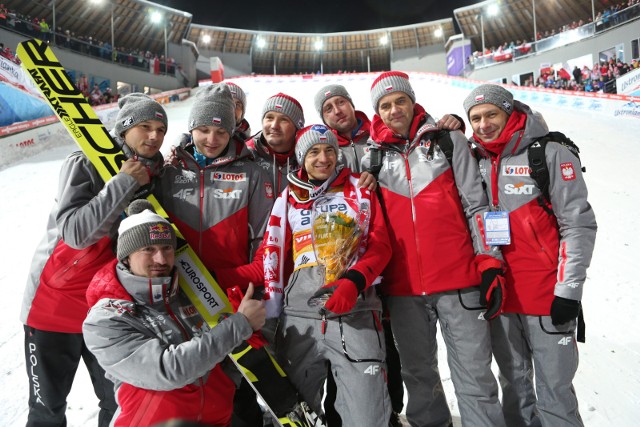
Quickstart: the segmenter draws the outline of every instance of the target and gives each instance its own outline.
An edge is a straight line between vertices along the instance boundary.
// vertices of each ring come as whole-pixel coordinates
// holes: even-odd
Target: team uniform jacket
[[[82,324],[88,309],[85,294],[88,284],[99,269],[115,257],[112,246],[124,210],[132,200],[140,186],[132,176],[119,172],[105,184],[86,156],[78,151],[68,156],[61,168],[56,202],[49,215],[46,234],[34,254],[24,295],[20,318],[24,324],[40,330],[67,333],[81,333]],[[149,167],[150,172],[153,176],[160,170],[163,160],[159,153],[154,159],[137,158]],[[114,138],[120,143],[129,159],[133,154],[120,138]]]
[[[275,154],[272,154],[268,148],[265,140],[262,136],[262,132],[259,132],[251,138],[247,139],[245,143],[247,147],[251,152],[256,164],[266,171],[277,194],[280,194],[288,184],[287,177],[288,173],[298,170],[299,168],[293,150],[289,157],[283,162],[279,162]]]
[[[476,286],[481,282],[479,271],[500,265],[501,259],[498,249],[484,245],[483,213],[489,208],[476,162],[462,133],[458,131],[451,132],[454,149],[451,167],[445,156],[437,145],[430,152],[431,138],[436,123],[419,104],[415,104],[413,121],[409,140],[394,135],[378,115],[374,116],[371,129],[370,146],[384,151],[382,167],[378,176],[378,183],[392,248],[392,257],[384,273],[383,293],[394,296],[424,295]],[[362,171],[370,167],[371,152],[367,152],[363,160]]]
[[[515,101],[515,111],[527,115],[524,129],[514,133],[500,155],[492,154],[480,145],[477,149],[481,171],[493,210],[509,211],[511,234],[511,244],[502,246],[502,253],[506,262],[507,298],[503,311],[534,315],[548,315],[554,295],[575,300],[581,300],[586,274],[592,255],[597,227],[594,213],[587,200],[587,190],[582,174],[579,161],[568,149],[552,141],[547,144],[545,155],[550,178],[549,189],[551,214],[539,204],[540,191],[530,174],[527,149],[535,139],[548,134],[548,127],[540,115],[531,111],[525,104]]]
[[[251,137],[251,128],[249,122],[245,119],[243,118],[239,125],[237,125],[233,135],[235,139],[236,138],[241,139],[239,140],[244,141]]]
[[[235,385],[223,371],[220,362],[238,345],[252,334],[251,326],[242,314],[234,314],[211,330],[179,288],[176,277],[148,278],[132,275],[126,266],[114,260],[100,270],[91,283],[87,292],[87,300],[91,308],[82,328],[87,346],[104,369],[107,377],[114,382],[118,409],[112,422],[114,426],[152,426],[162,421],[177,418],[187,421],[197,421],[207,425],[226,426],[230,424]]]
[[[249,152],[242,141],[232,138],[226,152],[203,169],[193,157],[195,147],[188,137],[179,145],[170,163],[166,164],[161,179],[162,186],[161,203],[173,221],[208,269],[214,272],[221,285],[226,287],[251,281],[255,283],[262,281],[261,270],[258,266],[250,271],[245,268],[252,259],[262,240],[268,217],[274,198],[273,188],[266,175],[252,159]]]
[[[335,129],[331,129],[337,137],[341,154],[340,160],[341,164],[355,172],[359,172],[361,160],[365,153],[369,136],[370,121],[364,113],[360,111],[356,111],[355,113],[358,124],[358,126],[351,138],[352,139],[347,139],[340,135],[338,133]]]
[[[286,314],[302,317],[321,319],[320,315],[317,307],[309,307],[307,302],[324,283],[324,272],[318,265],[313,249],[311,232],[313,200],[302,203],[297,201],[287,188],[279,197],[275,203],[264,240],[264,265],[267,317],[277,317],[283,308]],[[326,190],[327,193],[339,193],[348,198],[357,199],[361,204],[369,206],[370,218],[367,233],[361,245],[357,261],[348,269],[358,271],[365,279],[365,289],[360,295],[352,312],[371,310],[381,311],[380,302],[374,290],[371,286],[387,264],[391,254],[388,234],[376,195],[365,188],[357,188],[358,175],[352,175],[348,168],[344,168]],[[342,201],[335,207],[336,211],[353,213],[353,208],[346,202]]]

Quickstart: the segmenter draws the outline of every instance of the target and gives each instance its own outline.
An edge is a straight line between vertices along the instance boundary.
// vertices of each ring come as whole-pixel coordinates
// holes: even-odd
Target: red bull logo
[[[150,226],[149,231],[152,233],[168,233],[170,229],[168,225],[160,223],[156,223],[158,224],[152,225]]]

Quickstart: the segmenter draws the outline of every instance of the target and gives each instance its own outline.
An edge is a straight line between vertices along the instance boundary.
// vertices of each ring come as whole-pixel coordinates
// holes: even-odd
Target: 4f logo
[[[373,376],[377,375],[380,371],[380,366],[378,365],[369,365],[364,371],[365,374],[368,374]]]
[[[565,337],[561,338],[558,342],[559,345],[563,345],[565,346],[569,345],[572,341],[572,337],[570,336]]]
[[[185,188],[187,189],[182,189],[177,192],[178,193],[173,194],[173,197],[181,200],[185,200],[189,197],[194,195],[195,194],[195,190],[191,188]]]

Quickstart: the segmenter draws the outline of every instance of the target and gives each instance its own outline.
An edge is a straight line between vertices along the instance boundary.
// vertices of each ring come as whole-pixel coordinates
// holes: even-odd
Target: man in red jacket
[[[79,151],[69,155],[62,165],[56,202],[50,213],[46,234],[34,255],[22,306],[21,317],[25,332],[25,355],[30,387],[28,426],[66,426],[66,401],[79,363],[83,358],[91,377],[95,392],[100,401],[99,426],[108,427],[116,407],[113,394],[113,384],[104,378],[104,372],[86,346],[82,334],[82,324],[88,310],[85,293],[91,279],[100,268],[115,258],[112,246],[124,209],[134,199],[147,194],[161,169],[163,158],[159,151],[164,139],[168,122],[166,112],[161,105],[144,94],[133,93],[120,99],[118,104],[120,108],[112,135],[127,157],[119,173],[105,183],[87,157]]]
[[[482,175],[491,204],[491,210],[508,215],[508,225],[502,243],[502,253],[507,264],[504,315],[491,324],[493,352],[500,369],[504,414],[509,426],[582,426],[576,394],[572,382],[578,368],[578,352],[575,333],[586,275],[594,247],[597,227],[594,212],[587,200],[587,190],[578,159],[567,147],[551,136],[543,149],[548,184],[546,194],[533,177],[534,162],[529,161],[530,152],[549,131],[544,119],[525,104],[514,99],[511,93],[499,85],[483,84],[474,89],[463,102],[474,133],[473,137]]]
[[[468,147],[466,137],[459,131],[450,132],[452,151],[450,161],[435,137],[437,126],[434,119],[417,103],[407,75],[400,72],[386,72],[377,77],[371,88],[372,103],[376,114],[372,120],[370,150],[363,160],[363,167],[372,167],[372,150],[378,150],[382,154],[378,182],[391,242],[392,258],[383,273],[382,290],[387,296],[392,328],[401,359],[403,379],[409,394],[406,413],[410,425],[444,427],[450,425],[451,417],[438,372],[436,330],[438,320],[447,348],[448,359],[463,424],[490,426],[505,426],[498,395],[498,386],[490,367],[492,358],[489,325],[486,320],[499,314],[501,307],[502,260],[498,249],[484,245],[483,214],[489,209],[477,164]]]

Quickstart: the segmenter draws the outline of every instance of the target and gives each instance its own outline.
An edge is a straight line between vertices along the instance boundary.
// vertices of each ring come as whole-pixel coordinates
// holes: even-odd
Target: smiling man
[[[246,141],[246,145],[252,153],[257,164],[267,171],[277,195],[286,187],[287,183],[286,175],[290,172],[299,168],[295,158],[294,149],[296,132],[304,126],[304,116],[302,107],[296,99],[284,93],[279,93],[272,96],[265,101],[262,112],[262,131]]]
[[[391,256],[386,227],[375,192],[358,186],[358,176],[338,164],[338,145],[336,136],[325,125],[312,125],[298,132],[295,154],[301,170],[288,174],[289,187],[283,191],[274,206],[265,238],[265,285],[268,290],[267,317],[278,318],[276,354],[299,392],[317,413],[321,412],[322,389],[330,367],[338,389],[335,407],[346,426],[388,426],[391,410],[386,384],[384,339],[379,328],[381,303],[372,285]],[[354,261],[334,278],[327,279],[313,249],[312,213],[316,202],[325,196],[331,198],[330,207],[341,221],[356,218],[359,211],[369,211],[369,223],[361,229],[363,236]],[[331,295],[321,308],[308,301],[312,298],[327,293]]]
[[[474,89],[463,102],[474,132],[472,140],[475,145],[492,210],[508,215],[508,227],[503,228],[509,239],[502,242],[502,252],[508,267],[506,277],[506,298],[503,316],[491,323],[493,352],[500,369],[504,413],[508,426],[543,425],[583,426],[576,395],[572,382],[578,367],[578,350],[575,340],[583,289],[594,246],[597,227],[594,212],[587,200],[587,190],[578,159],[556,134],[550,133],[542,116],[521,102],[514,100],[512,93],[499,85],[483,84]],[[533,175],[544,175],[538,170],[533,173],[534,162],[530,162],[530,150],[540,146],[539,140],[544,137],[547,141],[541,150],[546,167],[547,195]]]
[[[251,154],[241,139],[233,137],[236,121],[234,112],[235,104],[227,84],[218,84],[205,87],[198,92],[189,115],[188,126],[190,133],[182,135],[180,145],[174,148],[171,163],[165,166],[162,178],[160,198],[163,206],[207,268],[214,273],[222,286],[241,285],[244,289],[250,281],[257,282],[261,280],[259,266],[255,271],[257,276],[245,276],[243,266],[249,263],[261,243],[266,221],[274,199],[273,188],[265,173],[252,159]]]
[[[370,150],[363,160],[363,167],[370,167],[375,159],[373,155],[377,151],[380,193],[388,226],[393,255],[383,274],[382,291],[385,295],[390,312],[391,325],[401,360],[402,375],[409,395],[406,412],[410,425],[449,426],[452,420],[439,375],[436,346],[436,326],[439,321],[447,350],[449,366],[463,424],[505,426],[498,396],[498,386],[490,368],[492,355],[489,324],[486,320],[499,314],[501,307],[502,262],[499,250],[485,246],[483,239],[483,215],[489,208],[477,164],[468,147],[466,137],[459,131],[450,132],[452,152],[449,160],[435,135],[438,127],[435,121],[416,100],[408,75],[402,72],[393,71],[380,74],[374,81],[371,88],[372,105],[377,114],[372,120]]]
[[[79,362],[83,359],[90,373],[96,395],[100,401],[99,426],[108,426],[116,407],[112,383],[104,378],[104,372],[86,346],[82,334],[82,324],[87,312],[86,289],[94,274],[114,257],[112,243],[125,208],[134,198],[143,197],[149,192],[162,167],[163,158],[159,151],[164,139],[168,122],[165,110],[161,105],[144,94],[132,93],[120,99],[118,105],[120,109],[111,135],[127,156],[118,174],[105,183],[87,157],[79,151],[66,157],[60,172],[56,201],[50,213],[46,235],[35,253],[23,301],[21,316],[25,331],[25,356],[28,366],[33,366],[29,376],[30,388],[28,426],[65,425],[66,398],[70,390]]]
[[[234,385],[222,368],[226,355],[263,325],[265,317],[264,303],[251,299],[254,287],[250,287],[238,310],[213,329],[209,328],[178,284],[175,262],[176,236],[174,230],[166,220],[153,212],[150,202],[140,200],[132,203],[128,211],[129,216],[120,223],[117,247],[117,259],[106,265],[97,273],[87,291],[87,299],[91,307],[83,326],[88,347],[114,383],[118,402],[118,408],[112,426],[153,426],[165,421],[176,419],[218,426],[230,426]]]

